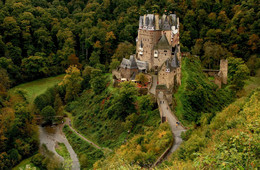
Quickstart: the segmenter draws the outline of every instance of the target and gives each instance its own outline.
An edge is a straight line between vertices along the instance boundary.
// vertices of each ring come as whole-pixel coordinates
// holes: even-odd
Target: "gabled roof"
[[[171,47],[169,43],[165,34],[163,34],[160,39],[156,46],[155,45],[155,49],[170,49]]]
[[[135,58],[133,55],[131,55],[129,60],[124,58],[123,59],[121,63],[120,67],[125,68],[127,68],[131,69],[138,68]]]
[[[140,70],[148,70],[148,63],[144,61],[136,60],[134,55],[132,55],[131,54],[130,59],[126,59],[124,57],[121,63],[120,66],[122,68],[134,69],[137,68]]]

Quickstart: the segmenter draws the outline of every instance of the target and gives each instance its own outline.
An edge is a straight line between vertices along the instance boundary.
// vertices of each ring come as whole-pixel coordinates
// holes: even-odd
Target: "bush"
[[[55,111],[52,106],[46,106],[45,108],[41,110],[40,114],[43,116],[44,120],[48,123],[52,123],[53,120],[56,113],[55,112]]]

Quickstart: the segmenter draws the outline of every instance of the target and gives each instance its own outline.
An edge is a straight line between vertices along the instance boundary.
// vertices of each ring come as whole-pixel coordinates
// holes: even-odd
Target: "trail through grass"
[[[48,88],[53,86],[57,84],[63,80],[64,74],[54,77],[45,78],[41,79],[26,83],[22,84],[19,85],[11,89],[10,92],[12,93],[17,89],[22,89],[27,91],[27,98],[30,103],[39,95],[45,92]]]

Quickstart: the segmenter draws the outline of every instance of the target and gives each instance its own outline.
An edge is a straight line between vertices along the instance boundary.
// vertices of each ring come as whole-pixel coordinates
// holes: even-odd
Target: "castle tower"
[[[228,74],[228,60],[226,59],[221,59],[220,62],[220,70],[222,73],[222,80],[223,84],[227,84]]]
[[[140,16],[139,21],[139,25],[137,41],[136,48],[136,59],[147,62],[149,65],[149,70],[156,70],[161,67],[162,63],[166,62],[166,59],[171,58],[175,46],[180,43],[178,42],[179,38],[179,30],[178,19],[176,14],[164,15],[160,18],[159,14],[147,14],[143,16]]]

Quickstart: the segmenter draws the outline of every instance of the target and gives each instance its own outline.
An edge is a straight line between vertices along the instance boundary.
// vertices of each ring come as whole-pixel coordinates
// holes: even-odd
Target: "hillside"
[[[146,85],[149,77],[153,77],[154,93],[158,85],[157,93],[170,100],[164,107],[169,114],[174,113],[177,118],[171,121],[171,127],[178,127],[180,121],[188,130],[182,134],[183,142],[180,148],[166,161],[155,168],[182,169],[258,169],[259,165],[259,130],[260,42],[260,6],[258,0],[0,0],[0,169],[23,168],[28,164],[41,169],[64,169],[64,162],[69,164],[68,152],[80,159],[71,159],[83,169],[136,169],[149,168],[156,160],[174,141],[173,135],[167,122],[162,123],[156,99],[157,95],[144,95],[146,89],[139,89],[134,82]],[[228,61],[228,84],[223,85],[220,90],[212,81],[214,77],[208,77],[201,70],[206,69],[214,69],[216,74],[221,59]],[[69,139],[63,146],[58,147],[57,136],[51,138],[43,137],[48,145],[39,145],[41,132],[35,122],[56,129],[62,139]],[[65,157],[65,161],[56,153],[55,146],[59,153]],[[110,72],[127,73],[117,76]],[[219,77],[227,74],[225,72],[218,72]],[[134,80],[133,81],[118,83],[122,80]],[[101,147],[92,147],[93,142]],[[162,120],[169,119],[162,114]],[[159,97],[158,102],[165,103]],[[145,73],[152,74],[145,78]],[[111,79],[116,78],[115,83]]]
[[[232,103],[224,108],[221,112],[217,112],[215,117],[211,120],[204,116],[200,121],[200,127],[190,129],[183,137],[185,141],[180,148],[173,155],[170,160],[166,161],[160,168],[172,168],[189,169],[193,168],[204,169],[231,169],[235,168],[250,169],[254,169],[260,166],[260,159],[259,155],[260,145],[259,131],[260,127],[259,125],[260,101],[260,90],[258,84],[260,80],[260,73],[255,77],[251,77],[251,80],[247,81],[246,89],[251,88],[247,96],[237,99]]]
[[[86,90],[78,100],[71,102],[66,106],[66,110],[72,113],[74,121],[73,122],[74,127],[88,138],[102,146],[115,150],[115,153],[110,154],[109,159],[113,159],[116,163],[116,159],[112,157],[116,155],[128,162],[136,163],[146,167],[154,163],[159,156],[169,145],[172,141],[172,136],[168,124],[166,123],[160,125],[160,117],[158,109],[154,109],[155,105],[150,96],[146,95],[142,96],[137,96],[137,88],[132,84],[126,83],[122,83],[120,89],[109,87],[97,96],[92,90]],[[101,161],[95,166],[100,167],[109,167],[109,164],[105,164]],[[129,148],[132,151],[129,158]],[[131,111],[124,112],[129,109],[133,109]],[[122,115],[127,114],[126,117]]]
[[[210,119],[214,116],[216,112],[221,110],[227,105],[232,102],[234,93],[228,88],[218,89],[217,85],[211,82],[202,71],[201,63],[199,59],[195,57],[185,57],[182,61],[182,83],[177,92],[174,96],[174,100],[176,101],[176,114],[181,121],[187,126],[191,126],[192,123],[199,125],[201,117],[205,117]]]

